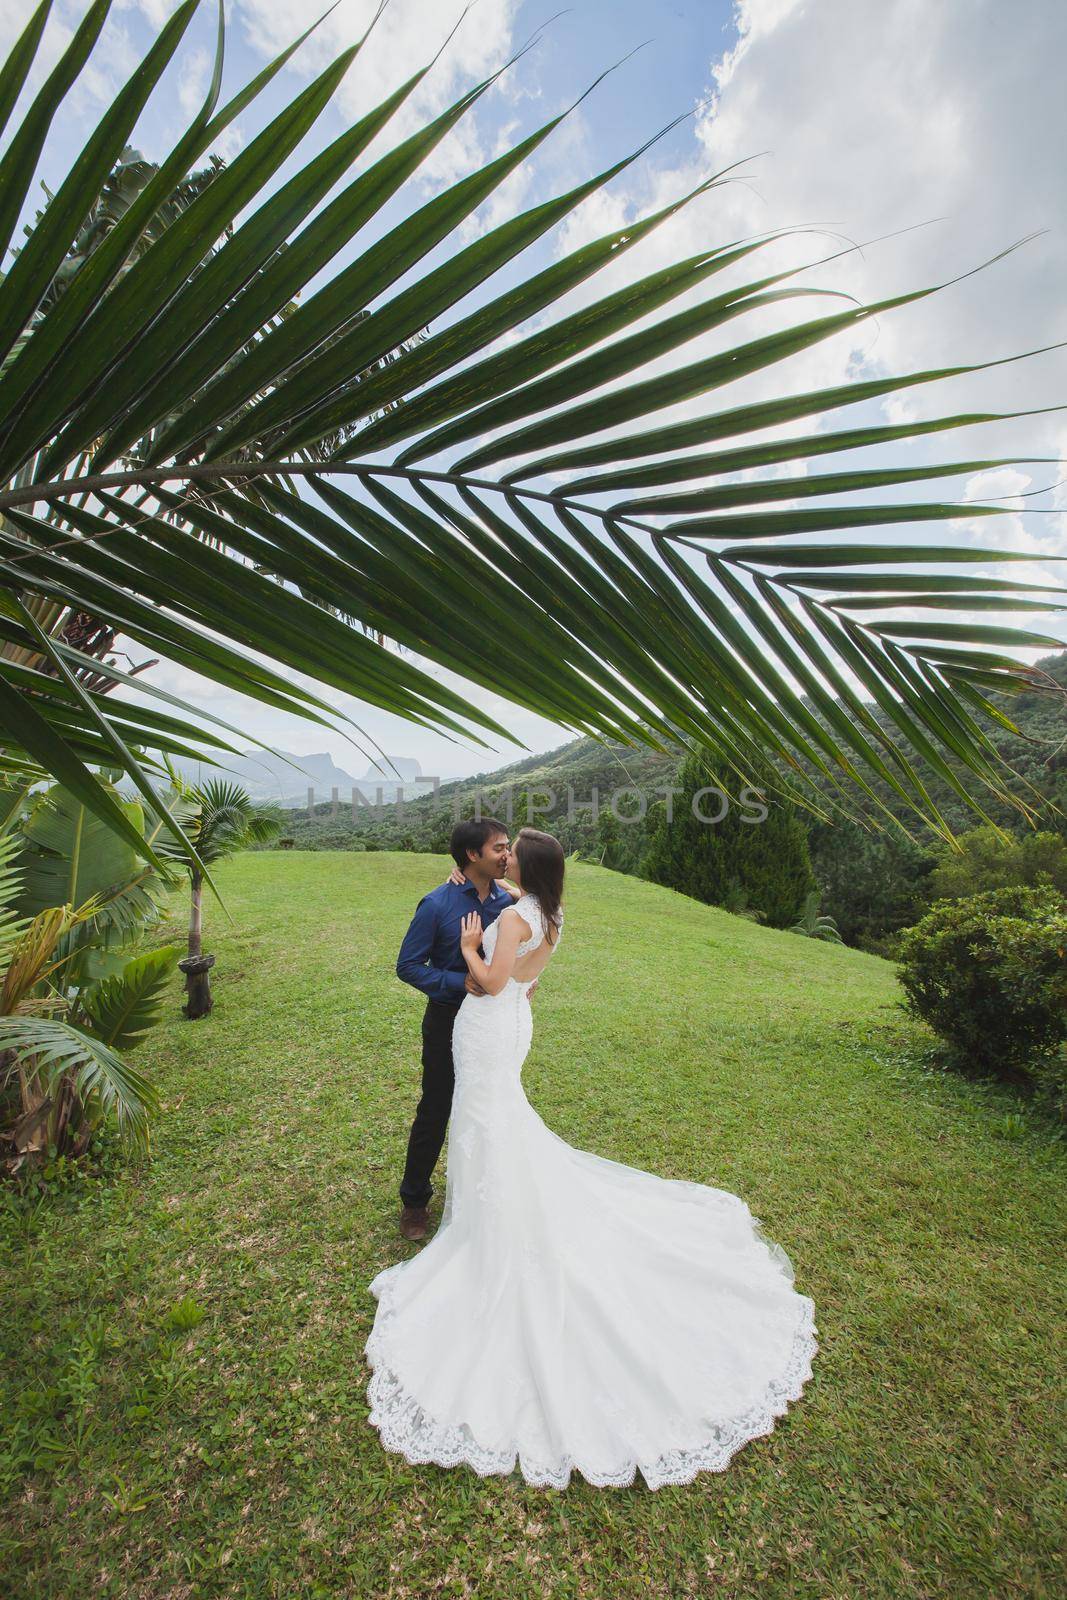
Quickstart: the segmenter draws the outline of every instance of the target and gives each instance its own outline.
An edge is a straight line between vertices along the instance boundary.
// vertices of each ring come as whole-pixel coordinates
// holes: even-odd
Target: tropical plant
[[[255,806],[245,788],[222,779],[212,779],[201,786],[186,784],[172,768],[173,800],[168,809],[182,817],[183,836],[165,829],[157,844],[161,855],[172,865],[180,865],[189,876],[191,892],[187,955],[178,965],[185,974],[187,999],[182,1011],[192,1021],[212,1010],[209,974],[216,958],[202,952],[202,899],[205,868],[248,846],[273,841],[281,832],[283,818],[273,810]]]
[[[14,907],[20,914],[33,915],[53,905],[93,903],[93,911],[69,927],[56,951],[68,964],[65,969],[68,985],[81,985],[117,972],[129,957],[130,949],[162,918],[166,898],[181,882],[176,872],[162,878],[104,819],[59,784],[30,796],[17,823],[22,848],[17,862],[23,885]],[[111,798],[141,834],[146,830],[145,810],[138,800],[124,798],[112,784],[106,784]],[[147,829],[150,840],[159,832],[159,822],[151,821]]]
[[[148,1149],[149,1117],[159,1109],[159,1097],[150,1080],[120,1054],[136,1045],[160,1017],[163,993],[178,954],[174,945],[140,953],[103,981],[72,981],[72,962],[81,946],[69,936],[92,920],[101,907],[95,895],[79,905],[49,906],[33,916],[19,915],[14,908],[22,889],[17,833],[0,835],[0,1088],[7,1111],[12,1087],[17,1086],[14,1116],[0,1133],[0,1164],[11,1173],[49,1151],[80,1157],[101,1123],[114,1114],[120,1134],[136,1149]]]
[[[611,868],[615,867],[621,840],[620,826],[614,811],[607,809],[599,814],[596,839],[600,849],[599,864]]]
[[[982,720],[1009,721],[990,696],[1050,682],[1007,652],[1059,640],[996,622],[996,612],[1062,611],[1061,588],[944,569],[1030,558],[1030,552],[904,541],[902,524],[938,525],[961,512],[953,500],[871,503],[865,492],[1008,464],[1002,458],[807,472],[818,458],[996,420],[1007,413],[968,413],[750,442],[751,435],[1018,357],[913,372],[731,407],[728,384],[950,285],[920,286],[871,305],[845,305],[647,376],[647,365],[767,307],[823,292],[751,265],[775,234],[715,244],[561,315],[557,303],[730,175],[716,173],[664,208],[569,252],[465,307],[498,273],[643,153],[648,143],[568,191],[472,235],[432,268],[424,263],[559,126],[564,112],[390,226],[376,226],[405,183],[500,77],[496,72],[351,178],[350,170],[426,76],[431,61],[272,190],[366,41],[356,41],[293,99],[143,248],[161,203],[290,59],[300,39],[220,107],[223,24],[205,103],[55,301],[38,314],[91,206],[200,5],[182,0],[79,153],[0,285],[0,640],[48,658],[49,673],[0,659],[0,762],[9,773],[52,772],[158,865],[158,857],[86,771],[91,762],[121,765],[148,801],[160,803],[138,748],[172,750],[204,738],[202,720],[83,690],[80,651],[40,629],[32,603],[79,611],[221,684],[332,727],[338,691],[477,744],[507,731],[434,669],[447,668],[575,732],[704,756],[825,818],[850,814],[879,827],[892,816],[870,782],[878,776],[927,828],[954,837],[907,754],[917,751],[979,817],[985,791],[1032,820],[1036,792],[999,758]],[[11,239],[49,131],[104,26],[111,0],[93,0],[0,159],[0,248]],[[0,126],[9,119],[37,55],[51,0],[42,0],[0,74]],[[454,612],[506,603],[507,627],[456,629]],[[665,407],[715,393],[728,403],[682,422],[656,419]],[[278,314],[342,252],[347,263],[286,317]],[[1001,515],[999,505],[967,503],[968,518]],[[754,473],[790,461],[796,474],[767,479]],[[684,295],[683,309],[647,320]],[[426,656],[426,671],[395,646]],[[904,603],[920,620],[893,620]]]
[[[818,909],[820,896],[818,890],[811,890],[805,896],[799,919],[787,931],[831,942],[843,943],[835,921],[831,916],[819,914]]]

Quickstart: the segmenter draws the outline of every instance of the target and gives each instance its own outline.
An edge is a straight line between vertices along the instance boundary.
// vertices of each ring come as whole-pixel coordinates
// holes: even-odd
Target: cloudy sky
[[[695,203],[612,270],[632,276],[717,243],[787,225],[812,229],[768,251],[765,266],[809,263],[853,243],[864,247],[807,273],[803,281],[869,300],[957,277],[1028,235],[1038,234],[1013,254],[920,304],[876,319],[729,393],[731,405],[764,395],[925,368],[995,359],[1067,340],[1067,185],[1062,174],[1067,122],[1061,67],[1067,53],[1067,8],[1058,0],[1017,0],[1011,11],[982,0],[799,0],[580,0],[551,22],[552,7],[523,0],[476,0],[425,83],[389,130],[389,143],[406,134],[533,38],[537,41],[440,149],[383,225],[568,105],[604,70],[629,55],[563,124],[534,160],[489,201],[475,224],[483,228],[603,167],[684,112],[684,121],[522,262],[522,269],[637,217],[732,163],[745,162],[737,181]],[[944,498],[1002,501],[1010,515],[950,523],[936,539],[1031,551],[1035,560],[1012,576],[1061,582],[1053,557],[1067,550],[1067,410],[895,446],[894,463],[996,456],[1050,458],[942,483]],[[459,0],[392,0],[328,112],[300,150],[302,161],[434,54],[463,13]],[[1067,350],[910,392],[869,413],[892,421],[966,410],[1007,411],[1067,404]],[[173,0],[120,0],[41,176],[61,176],[78,135],[141,56]],[[328,748],[342,767],[363,770],[355,750],[310,724],[285,719],[168,664],[152,677],[277,746],[301,753]],[[227,86],[232,90],[306,25],[314,9],[286,0],[228,0]],[[418,757],[424,770],[446,778],[489,769],[524,752],[517,743],[490,754],[430,735],[354,701],[344,708],[389,754]],[[342,0],[219,153],[230,156],[276,107],[365,29],[374,8],[370,0]],[[192,114],[210,66],[211,6],[207,2],[173,69],[147,111],[135,142],[150,157],[162,154],[179,114]],[[551,749],[568,733],[471,685],[461,686],[532,750]],[[85,9],[85,0],[57,0],[42,58],[54,52]],[[0,44],[7,45],[25,19],[29,0],[0,0]],[[746,326],[745,338],[800,316],[795,305]],[[1065,637],[1062,621],[1039,618],[1034,627]]]

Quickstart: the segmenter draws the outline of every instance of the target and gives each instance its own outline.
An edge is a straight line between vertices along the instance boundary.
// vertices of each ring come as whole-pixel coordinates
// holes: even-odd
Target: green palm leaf
[[[0,1016],[0,1050],[14,1052],[14,1061],[34,1066],[43,1093],[51,1094],[59,1077],[66,1073],[71,1074],[81,1099],[97,1098],[104,1115],[115,1114],[120,1133],[135,1149],[146,1150],[149,1142],[149,1117],[161,1109],[158,1091],[147,1076],[116,1053],[109,1044],[73,1024],[44,1016]]]
[[[79,1003],[88,1015],[94,1036],[115,1050],[126,1050],[137,1044],[162,1016],[164,995],[180,952],[177,944],[147,951],[127,961],[120,972],[102,980],[81,994]]]
[[[988,795],[1032,819],[1041,802],[999,758],[986,729],[1007,719],[989,695],[1039,680],[1014,652],[1058,645],[1060,634],[1019,625],[1012,611],[1061,612],[1062,588],[947,570],[1033,559],[1031,552],[928,541],[942,523],[1003,515],[1001,506],[940,497],[872,503],[870,493],[987,470],[1016,461],[996,451],[931,465],[807,463],[1033,412],[957,413],[910,424],[837,427],[754,443],[751,435],[1025,357],[1014,355],[794,394],[664,424],[661,410],[721,390],[863,322],[951,290],[952,279],[752,336],[746,318],[824,291],[792,270],[757,277],[744,268],[774,236],[720,242],[560,314],[559,301],[729,175],[713,174],[670,205],[522,275],[521,255],[648,147],[422,265],[560,126],[558,115],[397,222],[383,211],[500,76],[494,72],[353,177],[349,171],[433,67],[430,62],[271,190],[319,120],[363,39],[332,61],[184,206],[165,213],[167,193],[232,118],[255,104],[290,49],[218,111],[220,47],[206,100],[105,242],[50,293],[81,222],[197,7],[184,0],[100,122],[0,285],[0,588],[0,768],[15,779],[45,769],[133,845],[136,827],[86,765],[119,763],[146,799],[156,839],[180,842],[157,795],[154,758],[195,748],[194,719],[115,697],[105,711],[32,607],[85,612],[216,683],[341,731],[361,750],[358,726],[335,709],[346,694],[461,742],[485,745],[508,730],[441,679],[448,670],[577,732],[665,749],[697,749],[820,814],[884,821],[878,779],[927,827],[953,838],[908,755],[918,754],[980,816]],[[39,156],[109,7],[98,0],[16,130],[0,168],[9,178],[0,223],[20,212]],[[38,47],[45,7],[35,13],[0,77],[0,114],[10,114]],[[679,362],[677,352],[712,333],[716,349]],[[797,463],[788,480],[760,476],[785,461]]]

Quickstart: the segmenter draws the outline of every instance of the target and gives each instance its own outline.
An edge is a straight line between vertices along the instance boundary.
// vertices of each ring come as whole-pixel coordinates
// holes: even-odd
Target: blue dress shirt
[[[462,953],[460,941],[462,918],[473,910],[479,913],[484,931],[513,901],[510,894],[493,883],[484,901],[480,899],[476,886],[468,879],[462,886],[446,880],[419,901],[397,958],[396,973],[399,978],[424,992],[433,1001],[458,1006],[465,997],[468,968]]]

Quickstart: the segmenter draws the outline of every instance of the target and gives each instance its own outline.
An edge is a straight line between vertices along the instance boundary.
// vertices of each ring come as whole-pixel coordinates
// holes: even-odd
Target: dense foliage
[[[926,1021],[949,1047],[951,1061],[962,1068],[1009,1078],[1022,1073],[1038,1082],[1044,1094],[1056,1096],[1062,1113],[1067,1109],[1067,899],[1050,884],[996,889],[956,901],[939,901],[915,927],[903,933],[900,942],[900,976],[909,1009]]]
[[[757,802],[756,792],[744,789],[734,798],[725,786],[726,774],[708,770],[705,763],[689,757],[678,772],[678,790],[670,816],[666,800],[657,801],[650,824],[649,841],[643,865],[645,874],[654,881],[732,911],[752,910],[773,927],[788,927],[801,912],[806,895],[815,887],[803,824],[790,807]]]

